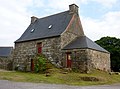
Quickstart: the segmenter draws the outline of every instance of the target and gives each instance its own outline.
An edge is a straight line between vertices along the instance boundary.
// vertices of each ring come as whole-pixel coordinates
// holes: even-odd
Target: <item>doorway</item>
[[[71,68],[72,64],[71,53],[72,52],[68,52],[67,54],[66,52],[66,64],[67,68]]]
[[[31,71],[34,71],[34,61],[35,60],[31,59]]]

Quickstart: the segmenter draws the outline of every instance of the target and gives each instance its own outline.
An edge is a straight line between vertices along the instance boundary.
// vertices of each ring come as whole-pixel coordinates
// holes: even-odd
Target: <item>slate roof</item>
[[[13,47],[0,47],[0,57],[6,57],[10,56],[11,52],[13,49]]]
[[[63,50],[77,49],[87,48],[96,50],[104,52],[109,53],[108,51],[101,47],[97,44],[88,38],[89,37],[83,36],[81,36],[77,38],[73,41],[63,48]]]
[[[20,42],[32,40],[45,38],[58,36],[62,35],[60,34],[63,33],[68,25],[72,17],[72,14],[69,14],[69,10],[67,11],[56,14],[46,17],[38,19],[37,21],[32,24],[29,25],[29,26],[19,39],[14,42]],[[52,26],[49,30],[49,26],[52,25]]]

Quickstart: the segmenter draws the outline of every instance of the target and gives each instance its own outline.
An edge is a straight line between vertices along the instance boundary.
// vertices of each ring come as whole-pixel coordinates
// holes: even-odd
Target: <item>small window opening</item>
[[[52,25],[49,25],[48,28],[51,29],[52,27]]]
[[[40,54],[42,53],[42,43],[37,43],[37,53]]]

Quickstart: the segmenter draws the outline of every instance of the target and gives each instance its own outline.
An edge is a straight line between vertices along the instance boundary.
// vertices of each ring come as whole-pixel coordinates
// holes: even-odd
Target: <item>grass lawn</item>
[[[98,85],[105,84],[120,83],[120,75],[109,75],[108,73],[96,70],[89,74],[83,74],[72,72],[65,74],[62,73],[62,70],[58,69],[52,69],[51,72],[50,76],[46,77],[45,74],[38,74],[32,73],[26,72],[28,73],[22,72],[10,72],[0,71],[0,79],[8,80],[12,81],[23,82],[28,82],[41,83],[60,84],[75,85]]]

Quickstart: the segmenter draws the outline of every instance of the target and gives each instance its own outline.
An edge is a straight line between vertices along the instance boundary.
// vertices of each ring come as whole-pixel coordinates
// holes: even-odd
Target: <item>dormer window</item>
[[[48,28],[51,29],[52,27],[52,25],[49,25]]]
[[[33,29],[32,28],[31,33],[33,33],[35,29]]]

